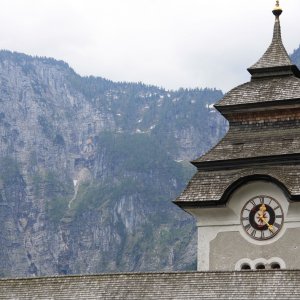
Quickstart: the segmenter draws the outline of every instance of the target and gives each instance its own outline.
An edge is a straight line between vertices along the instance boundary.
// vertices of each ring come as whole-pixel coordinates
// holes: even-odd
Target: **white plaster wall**
[[[187,210],[197,219],[198,235],[198,271],[206,271],[210,270],[210,263],[209,259],[211,250],[210,247],[211,242],[215,239],[218,233],[225,232],[239,232],[242,237],[250,243],[259,246],[267,245],[278,241],[285,233],[286,229],[291,228],[296,228],[300,227],[300,203],[290,203],[281,189],[274,183],[266,181],[252,181],[240,187],[232,193],[226,205],[227,206],[216,208],[192,208]],[[260,241],[253,239],[245,233],[241,225],[240,218],[240,212],[247,201],[258,195],[263,195],[275,198],[280,204],[284,213],[284,225],[278,234],[270,240]],[[232,243],[232,246],[235,247],[234,241],[228,241],[228,243]]]

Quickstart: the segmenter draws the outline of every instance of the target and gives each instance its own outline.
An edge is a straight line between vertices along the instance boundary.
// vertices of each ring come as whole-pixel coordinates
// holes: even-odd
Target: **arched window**
[[[247,263],[245,263],[241,265],[241,270],[251,270],[251,266]]]
[[[272,263],[271,264],[271,269],[281,269],[281,267],[279,263],[275,262],[274,262]]]
[[[266,268],[264,264],[260,263],[256,265],[256,270],[262,270]]]

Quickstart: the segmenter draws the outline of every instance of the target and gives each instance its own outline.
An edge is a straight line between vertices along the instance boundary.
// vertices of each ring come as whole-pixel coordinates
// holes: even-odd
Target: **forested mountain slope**
[[[291,57],[290,55],[292,62],[293,60],[293,63],[297,65],[300,70],[300,45],[299,48],[295,49],[291,55]]]
[[[117,83],[98,77],[80,77],[66,63],[47,58],[31,57],[23,54],[0,51],[0,183],[0,276],[25,276],[126,271],[173,270],[194,269],[196,258],[196,240],[194,220],[170,202],[181,192],[194,170],[188,161],[200,155],[218,141],[225,132],[227,124],[221,116],[212,108],[212,104],[222,97],[222,92],[214,89],[201,89],[169,91],[140,83]],[[300,66],[300,48],[291,55],[294,62]]]
[[[194,220],[171,202],[181,191],[195,170],[188,162],[208,149],[225,133],[226,122],[211,106],[223,95],[220,90],[204,89],[169,91],[160,88],[139,83],[117,83],[101,78],[79,76],[64,62],[46,58],[31,57],[23,54],[0,51],[0,217],[0,276],[30,276],[54,274],[93,273],[116,271],[172,270],[195,268],[196,246]]]

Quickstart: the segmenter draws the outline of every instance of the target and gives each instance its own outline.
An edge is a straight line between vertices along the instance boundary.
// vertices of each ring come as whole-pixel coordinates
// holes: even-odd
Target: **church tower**
[[[251,76],[251,81],[230,90],[214,107],[230,122],[229,130],[226,136],[209,152],[192,162],[197,168],[197,172],[181,195],[175,200],[176,204],[196,218],[198,230],[198,271],[219,270],[267,269],[300,269],[299,253],[300,249],[300,73],[297,67],[293,65],[283,45],[281,37],[280,18],[282,11],[278,0],[274,9],[275,21],[273,39],[268,49],[256,63],[248,69]]]

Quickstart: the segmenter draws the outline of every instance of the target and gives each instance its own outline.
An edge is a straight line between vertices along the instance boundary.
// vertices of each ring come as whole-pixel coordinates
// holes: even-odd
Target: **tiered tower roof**
[[[182,207],[194,205],[198,206],[217,205],[224,204],[233,190],[245,180],[263,178],[267,178],[282,186],[291,200],[300,199],[300,186],[298,176],[300,169],[300,70],[292,63],[282,42],[280,22],[281,9],[278,0],[273,12],[275,19],[273,38],[267,50],[259,60],[247,70],[251,73],[251,80],[229,91],[215,106],[228,120],[230,125],[228,133],[217,145],[204,155],[192,162],[199,170],[190,182],[185,191],[177,199],[175,203]]]

